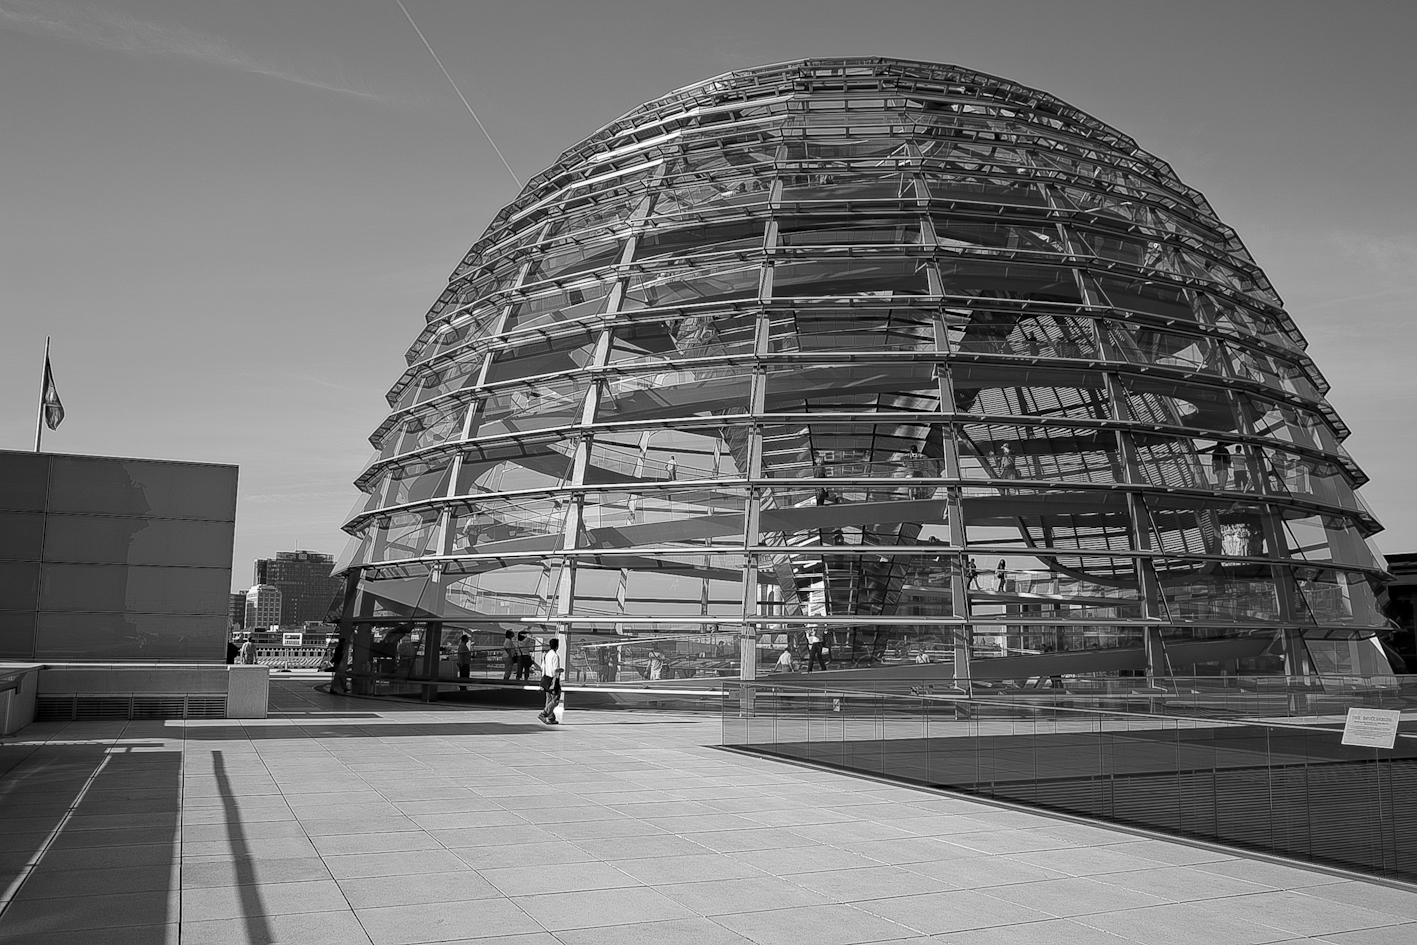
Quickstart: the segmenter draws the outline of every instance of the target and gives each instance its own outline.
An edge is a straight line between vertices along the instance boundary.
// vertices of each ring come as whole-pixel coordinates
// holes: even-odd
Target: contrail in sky
[[[477,125],[489,142],[506,169],[517,185],[521,186],[520,180],[458,86],[401,0],[394,0],[405,16],[452,87]]]
[[[138,19],[125,14],[99,8],[78,6],[50,0],[0,0],[0,27],[78,44],[135,55],[176,58],[268,77],[312,88],[380,101],[388,101],[384,96],[340,85],[262,61],[218,37],[179,26],[171,26]]]

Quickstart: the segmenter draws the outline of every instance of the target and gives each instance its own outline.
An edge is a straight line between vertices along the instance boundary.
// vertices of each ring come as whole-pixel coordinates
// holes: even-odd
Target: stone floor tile
[[[1238,861],[1241,855],[1198,846],[1149,838],[1141,838],[1131,842],[1111,844],[1111,848],[1127,854],[1171,866],[1208,866]]]
[[[313,837],[311,841],[320,856],[335,856],[358,853],[385,853],[419,851],[443,849],[443,845],[421,829],[394,833],[350,834]]]
[[[1155,896],[1081,877],[1068,878],[979,889],[984,894],[1062,918],[1158,905],[1168,901]]]
[[[317,856],[307,857],[261,859],[222,857],[205,857],[183,860],[181,868],[181,881],[183,889],[256,883],[283,883],[330,879],[331,874],[323,859]]]
[[[943,842],[939,838],[906,836],[898,839],[867,841],[843,841],[833,844],[843,849],[889,865],[903,865],[934,862],[949,859],[958,860],[956,848]]]
[[[386,876],[339,880],[338,884],[350,906],[358,909],[440,902],[458,902],[478,899],[501,898],[503,894],[493,885],[472,869],[444,873],[423,873],[400,876]]]
[[[770,876],[759,876],[751,879],[731,879],[656,886],[657,891],[700,915],[709,916],[829,904],[832,900],[824,894],[796,883]]]
[[[1291,933],[1228,916],[1223,916],[1210,911],[1208,903],[1175,903],[1166,905],[1085,916],[1074,920],[1082,924],[1148,945],[1267,945],[1294,938]]]
[[[317,837],[359,835],[374,835],[388,833],[400,833],[423,829],[412,818],[401,816],[391,816],[370,820],[344,816],[336,818],[329,817],[327,811],[320,811],[313,814],[303,814],[295,821],[301,831],[313,839]]]
[[[52,849],[46,853],[41,864],[48,871],[141,867],[150,866],[168,866],[179,858],[177,845],[169,841],[155,844],[121,846],[108,848]]]
[[[537,829],[544,834],[541,839],[560,839],[574,841],[585,839],[603,839],[650,835],[667,835],[675,832],[644,821],[637,821],[627,818],[620,819],[551,823]]]
[[[756,942],[777,945],[863,945],[867,943],[919,939],[919,932],[879,916],[867,913],[847,905],[832,904],[717,916],[713,921]]]
[[[210,855],[231,855],[267,858],[287,858],[314,855],[318,852],[306,836],[288,837],[249,837],[239,830],[234,830],[228,838],[206,841],[184,841],[182,845],[183,858]]]
[[[1011,859],[1069,875],[1080,876],[1092,876],[1104,874],[1132,873],[1156,868],[1158,864],[1153,860],[1130,855],[1112,846],[1102,847],[1069,846],[1064,848],[1009,854]]]
[[[352,911],[266,916],[253,916],[238,920],[231,919],[182,922],[181,945],[259,945],[263,943],[277,943],[293,945],[370,945],[370,938]]]
[[[1301,864],[1292,865],[1240,856],[1229,860],[1193,864],[1198,871],[1236,878],[1247,882],[1275,888],[1288,889],[1306,888],[1345,883],[1344,877],[1308,868]]]
[[[225,886],[185,889],[181,895],[183,922],[216,919],[232,919],[252,915],[273,915],[344,911],[349,905],[339,887],[333,880],[322,880],[240,886]]]
[[[375,876],[390,876],[467,869],[467,864],[446,850],[354,854],[324,857],[324,861],[334,879],[345,879]]]
[[[1160,867],[1132,872],[1098,874],[1093,877],[1100,882],[1143,893],[1171,902],[1207,901],[1225,897],[1270,892],[1271,887],[1194,867]]]
[[[859,903],[869,900],[949,891],[957,887],[919,873],[893,866],[869,867],[794,875],[791,880],[801,886],[838,902]]]
[[[427,830],[505,826],[521,826],[527,823],[526,819],[514,812],[498,808],[482,810],[440,811],[421,813],[411,813],[408,818],[417,828]]]
[[[648,887],[631,887],[583,892],[517,897],[513,902],[546,929],[555,933],[567,930],[604,926],[634,924],[651,918],[660,920],[692,918],[694,914],[684,906]]]
[[[710,920],[701,918],[645,922],[605,927],[562,931],[555,936],[564,945],[676,945],[750,945],[751,940],[735,933]]]
[[[650,825],[674,834],[687,834],[735,829],[765,829],[763,824],[738,814],[727,814],[714,812],[707,814],[645,818],[640,823]]]
[[[696,854],[679,855],[629,860],[616,864],[623,872],[647,885],[655,885],[762,877],[763,871],[739,859],[718,854],[701,852]]]
[[[1306,887],[1301,890],[1305,895],[1331,900],[1338,903],[1349,904],[1396,916],[1409,921],[1417,921],[1417,888],[1404,889],[1360,881],[1342,880],[1337,883]]]
[[[698,854],[706,853],[706,848],[693,840],[666,834],[655,834],[641,837],[634,836],[600,839],[586,839],[575,841],[575,845],[598,859],[610,861]]]
[[[27,879],[22,890],[25,899],[63,898],[73,895],[75,890],[82,890],[91,895],[100,895],[148,892],[163,892],[177,887],[178,878],[173,864],[149,866],[83,870],[48,871],[42,863]]]
[[[501,940],[509,936],[545,931],[536,922],[509,900],[499,899],[448,901],[357,909],[356,913],[365,931],[374,945],[413,945],[417,943],[446,942],[480,938]]]
[[[523,896],[605,889],[641,885],[640,880],[608,863],[593,861],[559,866],[536,865],[499,868],[483,868],[478,871],[482,877],[494,886],[505,896]]]
[[[921,933],[930,934],[1013,925],[1056,918],[1051,914],[969,890],[956,890],[937,893],[873,900],[856,904],[857,908],[893,921]]]
[[[292,838],[306,839],[306,831],[301,823],[294,820],[276,820],[272,821],[240,824],[239,830],[243,837],[251,839]],[[213,842],[230,842],[232,827],[227,821],[199,824],[188,824],[182,828],[182,839],[184,843]]]
[[[1032,945],[1137,945],[1133,941],[1066,919],[1055,919],[1029,923],[970,930],[933,936],[928,941],[933,945]]]
[[[22,945],[180,945],[180,926],[174,922],[166,925],[134,926],[105,929],[98,933],[91,929],[53,932],[25,935]],[[0,921],[0,942],[6,942],[4,924]]]
[[[485,846],[453,847],[448,850],[472,868],[479,869],[525,866],[566,867],[573,864],[590,862],[598,858],[577,845],[561,839],[520,844],[504,844]]]
[[[1417,923],[1334,934],[1324,936],[1324,941],[1338,945],[1409,945],[1417,940]]]
[[[1249,895],[1209,900],[1203,905],[1210,913],[1220,916],[1229,916],[1278,929],[1295,936],[1328,936],[1333,933],[1402,925],[1410,920],[1385,912],[1378,912],[1350,903],[1344,903],[1299,892],[1280,890]]]
[[[819,846],[815,847],[753,851],[730,855],[735,858],[770,874],[779,876],[883,865],[876,861],[864,856],[834,847]]]
[[[1063,839],[1041,831],[1003,829],[960,834],[940,839],[944,842],[980,853],[992,855],[1075,849],[1078,845],[1069,840]]]
[[[815,848],[824,845],[786,830],[770,830],[758,828],[702,832],[695,833],[686,839],[716,852],[727,853],[797,849],[810,847]]]
[[[23,889],[0,919],[0,941],[25,942],[28,937],[45,933],[92,930],[97,938],[100,930],[133,926],[161,927],[171,923],[177,916],[177,892],[168,890],[97,895],[90,895],[80,888],[72,889],[70,897],[33,899],[25,896]]]

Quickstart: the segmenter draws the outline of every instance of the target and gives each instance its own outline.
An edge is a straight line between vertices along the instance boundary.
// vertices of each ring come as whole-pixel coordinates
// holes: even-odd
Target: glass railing
[[[733,682],[724,685],[722,700],[722,744],[727,747],[929,787],[955,791],[1411,881],[1417,877],[1417,734],[1399,734],[1394,750],[1342,746],[1339,727],[1146,712],[1148,692],[1130,694],[1145,710],[1128,711],[944,694],[895,694]]]
[[[984,699],[991,704],[1115,711],[1127,713],[1248,721],[1278,720],[1323,726],[1341,725],[1349,708],[1358,707],[1417,711],[1417,676],[1381,675],[1315,675],[1290,677],[1279,675],[1156,677],[1076,676],[1036,677],[1023,686],[1004,681],[974,680],[967,694],[946,680],[930,685],[912,681],[888,680],[839,683],[856,692],[928,697]],[[826,685],[829,679],[792,682],[793,687]]]

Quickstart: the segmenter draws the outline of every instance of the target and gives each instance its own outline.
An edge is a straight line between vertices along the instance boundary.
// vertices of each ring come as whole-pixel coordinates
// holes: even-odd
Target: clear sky
[[[237,463],[242,467],[233,588],[247,586],[253,558],[299,547],[339,553],[353,486],[406,349],[455,263],[517,189],[392,0],[0,0],[0,448],[32,449],[44,337],[52,334],[54,372],[69,418],[43,442],[52,451]],[[1409,499],[1417,464],[1412,300],[1417,291],[1417,3],[1191,2],[769,2],[465,2],[404,0],[523,181],[566,148],[641,102],[724,71],[813,55],[884,55],[960,64],[1047,90],[1131,135],[1206,195],[1267,271],[1334,388],[1329,399],[1354,430],[1347,447],[1374,480],[1362,492],[1388,530],[1376,538],[1384,552],[1417,551],[1417,505]]]

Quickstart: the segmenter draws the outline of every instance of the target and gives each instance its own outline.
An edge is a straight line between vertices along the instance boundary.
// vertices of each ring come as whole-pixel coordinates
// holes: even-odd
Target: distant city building
[[[1417,608],[1413,606],[1417,601],[1417,553],[1387,554],[1387,568],[1393,579],[1385,585],[1385,598],[1384,613],[1397,625],[1387,640],[1393,654],[1402,660],[1403,666],[1393,665],[1398,672],[1417,673],[1417,622],[1414,618]]]
[[[229,630],[242,630],[245,625],[245,614],[247,595],[246,591],[231,593],[228,616]]]
[[[333,556],[311,551],[300,550],[288,552],[278,552],[274,558],[255,560],[253,576],[253,584],[277,587],[282,595],[282,606],[279,623],[283,625],[294,625],[323,620],[333,599],[342,587],[342,579],[330,576],[335,562]]]
[[[281,622],[282,594],[279,588],[268,584],[257,584],[246,592],[244,627],[249,630],[274,626]]]

